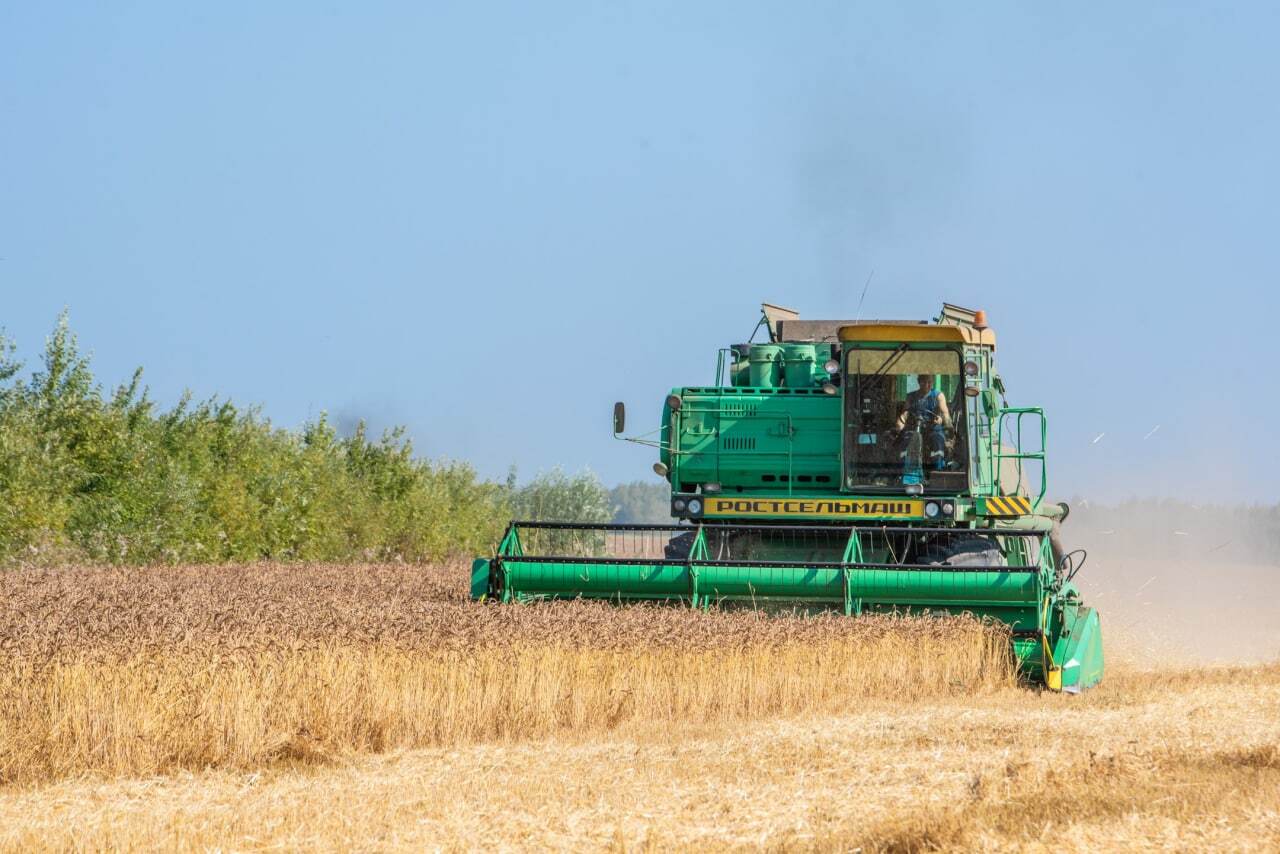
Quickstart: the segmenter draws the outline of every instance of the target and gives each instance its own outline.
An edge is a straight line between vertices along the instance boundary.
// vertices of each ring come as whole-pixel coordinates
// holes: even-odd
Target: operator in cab
[[[929,462],[934,469],[941,470],[946,467],[946,431],[953,426],[945,394],[934,387],[935,379],[932,374],[917,375],[918,389],[908,393],[897,419],[897,430],[902,431],[919,425],[922,438],[928,446]]]

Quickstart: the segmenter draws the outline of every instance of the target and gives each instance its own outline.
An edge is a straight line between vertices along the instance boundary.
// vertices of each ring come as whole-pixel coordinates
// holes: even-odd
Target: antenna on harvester
[[[869,274],[865,283],[857,308],[855,319],[855,323],[860,321],[862,307],[870,284],[875,273],[874,267]]]

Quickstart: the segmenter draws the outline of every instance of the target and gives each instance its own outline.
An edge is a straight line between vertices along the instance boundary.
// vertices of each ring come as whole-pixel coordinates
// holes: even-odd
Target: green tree
[[[670,507],[670,488],[668,484],[635,481],[614,486],[610,491],[610,499],[613,510],[613,521],[620,523],[641,524],[664,524],[673,522]]]
[[[40,367],[25,379],[11,343],[0,334],[0,563],[78,560],[118,563],[233,561],[258,559],[341,560],[426,560],[486,551],[502,530],[511,493],[500,485],[484,482],[464,463],[418,460],[400,428],[370,440],[362,424],[352,437],[340,438],[324,416],[296,431],[277,429],[255,409],[241,409],[222,399],[193,403],[189,394],[165,412],[149,400],[140,372],[108,395],[95,380],[63,313],[47,342]]]
[[[587,469],[573,475],[567,475],[558,467],[550,471],[540,473],[529,483],[514,489],[511,501],[512,511],[517,519],[529,521],[557,521],[603,523],[612,520],[612,510],[609,494],[596,475]]]

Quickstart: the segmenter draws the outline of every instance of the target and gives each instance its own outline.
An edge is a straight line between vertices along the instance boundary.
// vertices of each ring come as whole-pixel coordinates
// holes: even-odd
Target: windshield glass
[[[913,484],[956,490],[965,488],[968,455],[964,432],[964,394],[956,394],[962,387],[960,353],[951,350],[921,349],[906,344],[890,349],[854,348],[848,354],[844,376],[847,433],[845,439],[846,486],[850,488],[869,487],[894,487]]]

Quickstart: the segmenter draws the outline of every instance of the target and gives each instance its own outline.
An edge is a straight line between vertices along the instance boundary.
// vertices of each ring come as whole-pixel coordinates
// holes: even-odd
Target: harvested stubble
[[[462,567],[254,565],[249,567],[121,569],[79,568],[8,573],[0,578],[0,782],[31,783],[81,774],[147,775],[179,768],[242,767],[323,761],[360,752],[542,736],[553,732],[594,733],[630,725],[660,730],[675,721],[714,722],[754,716],[845,711],[869,696],[908,699],[993,690],[1013,683],[1007,640],[998,629],[961,618],[923,620],[760,615],[576,602],[523,607],[480,606],[464,601]]]

